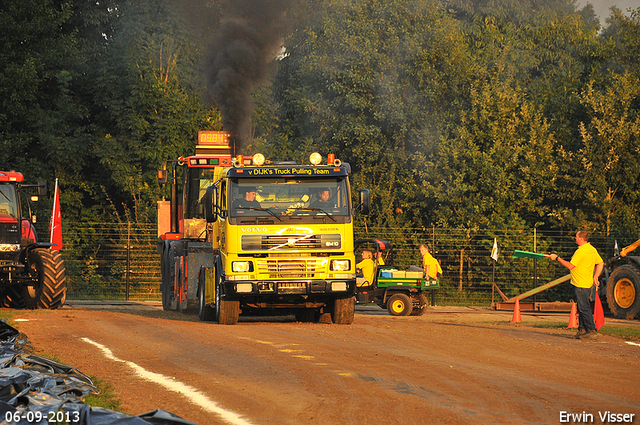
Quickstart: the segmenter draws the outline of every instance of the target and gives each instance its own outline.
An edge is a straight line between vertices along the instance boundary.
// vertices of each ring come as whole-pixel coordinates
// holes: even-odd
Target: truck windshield
[[[229,197],[231,201],[230,217],[267,217],[275,215],[279,217],[294,216],[327,217],[334,219],[338,217],[350,216],[349,197],[347,182],[344,178],[322,179],[313,179],[305,178],[301,179],[289,178],[276,179],[272,178],[258,179],[235,179],[231,181]]]
[[[17,201],[15,186],[8,184],[0,184],[0,221],[14,221],[19,220],[18,214]]]

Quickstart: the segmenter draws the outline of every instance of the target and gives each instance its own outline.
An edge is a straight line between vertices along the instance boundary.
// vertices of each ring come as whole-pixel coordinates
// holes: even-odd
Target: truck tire
[[[428,306],[428,302],[427,298],[424,294],[424,292],[412,297],[413,303],[413,309],[410,316],[422,316],[427,310]]]
[[[639,316],[640,308],[640,270],[637,266],[630,264],[625,264],[614,269],[607,282],[606,288],[608,305],[612,313],[619,319],[632,319]]]
[[[219,324],[226,325],[235,325],[238,321],[240,311],[239,306],[239,301],[226,300],[221,297],[221,287],[219,275],[216,272],[216,292],[215,296],[216,302],[216,319]]]
[[[355,310],[355,296],[351,296],[353,297],[336,299],[334,302],[334,306],[331,313],[333,323],[337,324],[348,325],[353,323]]]
[[[64,263],[59,252],[51,249],[34,249],[29,254],[28,260],[32,275],[37,277],[33,284],[24,286],[23,295],[26,309],[56,309],[64,305],[66,298],[66,275]]]
[[[174,296],[173,291],[173,279],[172,266],[167,252],[168,248],[163,254],[161,262],[161,293],[163,310],[167,311],[171,310],[171,302]]]
[[[312,323],[317,321],[318,313],[317,309],[309,308],[303,308],[295,311],[296,322],[297,321],[301,323]]]
[[[212,321],[216,319],[216,310],[210,306],[205,304],[205,294],[206,290],[205,286],[206,284],[204,281],[198,291],[199,309],[199,317],[201,321]]]
[[[413,304],[410,298],[406,294],[402,293],[396,293],[390,297],[387,301],[387,309],[390,315],[395,316],[406,316],[410,315],[413,309]]]

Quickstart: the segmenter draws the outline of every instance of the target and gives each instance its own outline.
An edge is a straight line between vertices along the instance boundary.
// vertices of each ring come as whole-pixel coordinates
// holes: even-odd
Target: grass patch
[[[13,327],[16,327],[11,323],[13,323],[13,319],[14,313],[12,310],[0,310],[0,319],[6,319],[6,323]]]
[[[95,407],[103,408],[115,411],[121,412],[120,402],[111,385],[107,382],[95,376],[90,376],[94,384],[100,391],[98,394],[90,394],[84,398],[84,403],[90,406]]]

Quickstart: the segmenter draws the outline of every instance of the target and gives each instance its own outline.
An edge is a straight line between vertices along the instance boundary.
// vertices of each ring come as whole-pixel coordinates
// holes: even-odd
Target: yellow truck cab
[[[239,314],[260,309],[286,309],[292,311],[300,321],[330,321],[341,324],[349,324],[353,321],[356,280],[353,231],[353,218],[359,213],[369,213],[369,190],[361,191],[359,205],[352,207],[349,182],[350,166],[329,155],[327,162],[321,165],[322,157],[314,152],[308,165],[299,165],[292,162],[269,162],[260,153],[247,160],[240,155],[232,160],[232,167],[220,167],[215,170],[214,184],[208,188],[205,198],[205,216],[212,233],[213,265],[203,268],[198,288],[200,316],[205,320],[216,319],[219,323],[232,324],[237,322]]]

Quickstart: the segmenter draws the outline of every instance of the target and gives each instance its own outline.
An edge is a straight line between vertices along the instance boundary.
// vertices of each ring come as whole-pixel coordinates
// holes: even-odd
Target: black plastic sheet
[[[157,410],[136,416],[129,415],[107,409],[91,407],[83,403],[82,399],[87,395],[98,392],[91,379],[77,369],[31,353],[31,345],[25,336],[6,323],[0,322],[0,425],[10,424],[25,425],[50,425],[56,423],[63,423],[71,425],[196,425],[169,412]]]

